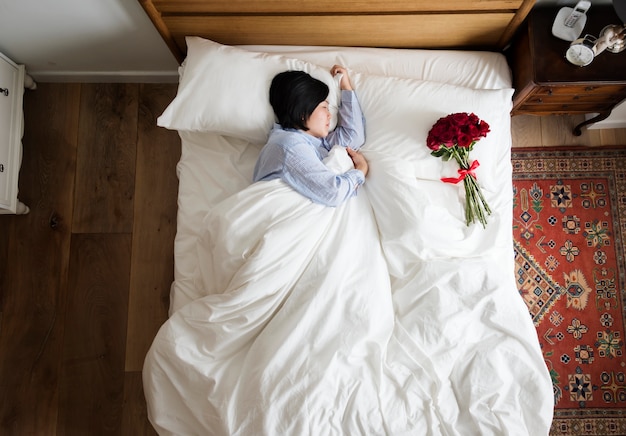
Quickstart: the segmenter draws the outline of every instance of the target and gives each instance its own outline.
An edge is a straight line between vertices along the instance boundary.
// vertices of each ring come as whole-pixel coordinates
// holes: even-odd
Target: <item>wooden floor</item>
[[[525,115],[512,117],[512,139],[514,148],[544,146],[550,147],[557,146],[587,146],[591,147],[600,146],[626,146],[626,128],[618,129],[583,129],[581,136],[573,136],[572,131],[577,124],[585,120],[584,116],[556,116],[540,117]]]
[[[25,92],[24,158],[20,180],[20,198],[32,208],[27,216],[0,216],[0,435],[147,435],[155,433],[148,424],[141,380],[141,370],[144,356],[159,325],[165,320],[173,271],[173,240],[175,236],[177,183],[175,167],[180,155],[180,142],[176,133],[155,127],[155,120],[175,95],[177,85],[115,84],[39,84],[38,90]],[[512,118],[514,146],[523,147],[579,144],[587,146],[626,145],[626,130],[591,130],[576,138],[569,133],[580,118],[523,116]]]
[[[24,99],[25,125],[23,163],[20,178],[20,197],[32,210],[26,216],[0,216],[0,435],[155,435],[147,420],[140,373],[147,348],[167,313],[169,287],[173,279],[173,241],[176,224],[177,179],[174,170],[180,155],[180,142],[176,133],[155,127],[155,120],[175,95],[176,85],[102,84],[40,84],[36,91],[27,91]]]

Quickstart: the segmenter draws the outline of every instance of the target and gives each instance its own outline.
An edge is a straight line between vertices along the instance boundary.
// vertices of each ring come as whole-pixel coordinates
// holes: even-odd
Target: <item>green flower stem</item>
[[[489,216],[492,212],[482,193],[482,191],[479,186],[477,181],[474,178],[474,182],[476,185],[476,191],[480,199],[481,203],[485,210]]]
[[[487,219],[487,215],[491,215],[492,212],[488,205],[474,176],[467,174],[463,181],[465,190],[466,199],[465,212],[466,224],[468,226],[478,220],[482,225],[486,229]],[[462,169],[470,169],[469,158],[469,149],[460,147],[451,147],[450,154],[454,158]]]
[[[474,177],[469,174],[464,180],[466,195],[466,218],[467,224],[473,223],[476,219],[485,227],[487,222],[486,218],[486,214],[492,214],[488,207],[481,194],[480,189]],[[469,219],[467,211],[471,211],[469,214]]]

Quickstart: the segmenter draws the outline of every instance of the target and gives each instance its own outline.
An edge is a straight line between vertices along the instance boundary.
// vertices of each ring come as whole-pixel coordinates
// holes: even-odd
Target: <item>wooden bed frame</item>
[[[262,45],[293,45],[418,48],[477,49],[503,50],[534,5],[534,0],[352,0],[138,0],[178,61],[182,63],[186,54],[185,36],[198,36],[229,45],[257,44]]]

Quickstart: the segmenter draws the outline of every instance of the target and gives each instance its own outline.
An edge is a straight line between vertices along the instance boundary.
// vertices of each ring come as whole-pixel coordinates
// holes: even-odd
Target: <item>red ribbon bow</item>
[[[451,183],[456,184],[465,179],[469,175],[476,178],[474,171],[480,164],[477,160],[474,160],[468,169],[462,168],[458,169],[459,177],[457,178],[441,178],[441,182],[442,181],[446,183]]]

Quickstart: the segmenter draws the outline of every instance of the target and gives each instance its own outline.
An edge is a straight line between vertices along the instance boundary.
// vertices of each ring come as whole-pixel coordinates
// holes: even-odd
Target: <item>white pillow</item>
[[[334,64],[339,64],[358,72],[384,76],[428,80],[477,89],[501,89],[511,87],[511,72],[505,56],[498,52],[458,50],[412,49],[358,47],[285,46],[258,45],[237,46],[249,51],[270,53],[303,60],[317,65],[330,67]]]
[[[288,70],[303,70],[329,85],[330,93],[328,99],[332,112],[331,128],[336,125],[336,115],[340,92],[338,84],[328,69],[303,61],[265,53],[254,53],[234,47],[224,45],[198,37],[186,37],[188,53],[181,69],[181,76],[177,95],[156,122],[159,126],[174,130],[185,131],[205,131],[245,139],[255,143],[265,144],[275,117],[269,101],[269,89],[271,81],[277,73]]]

